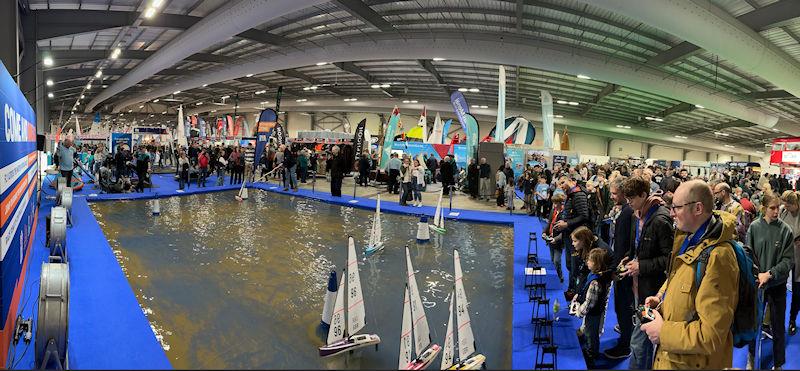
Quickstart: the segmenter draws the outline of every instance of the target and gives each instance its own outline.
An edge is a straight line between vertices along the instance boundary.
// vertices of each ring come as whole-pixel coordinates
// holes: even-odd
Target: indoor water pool
[[[443,344],[453,281],[453,248],[459,248],[472,327],[478,351],[487,356],[486,367],[511,369],[512,278],[513,230],[512,226],[447,221],[447,232],[425,244],[416,244],[417,216],[382,213],[384,251],[363,260],[363,253],[375,212],[251,189],[248,201],[237,202],[233,191],[160,199],[161,216],[151,216],[151,201],[96,202],[90,204],[141,306],[174,368],[230,368],[397,369],[406,269],[404,246],[408,243],[434,343]],[[318,347],[325,344],[325,335],[319,326],[329,271],[335,269],[339,278],[347,258],[347,235],[354,235],[366,310],[366,326],[360,333],[376,333],[382,338],[378,350],[368,347],[330,358],[319,358]],[[429,368],[439,369],[440,355]]]

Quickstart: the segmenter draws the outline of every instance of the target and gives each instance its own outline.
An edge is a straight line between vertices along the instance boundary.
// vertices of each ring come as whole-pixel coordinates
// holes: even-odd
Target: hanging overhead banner
[[[498,66],[499,70],[498,95],[498,101],[496,122],[494,142],[505,142],[505,128],[506,124],[505,111],[506,82],[505,68],[502,66]]]
[[[552,97],[548,91],[542,90],[541,91],[542,117],[544,141],[544,148],[547,150],[553,150],[554,126],[554,121]]]
[[[0,221],[2,236],[0,241],[0,330],[8,334],[13,329],[5,328],[6,323],[13,325],[24,281],[28,254],[35,233],[36,215],[36,202],[38,158],[36,144],[36,118],[33,110],[4,66],[0,71],[0,106],[2,106],[2,125],[0,125],[0,195]],[[0,337],[0,349],[8,349],[9,336]],[[6,352],[1,352],[0,361],[6,366]]]

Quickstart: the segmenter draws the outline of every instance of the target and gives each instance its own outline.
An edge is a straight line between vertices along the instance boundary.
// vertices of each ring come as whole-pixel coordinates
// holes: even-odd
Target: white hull
[[[376,345],[380,343],[380,339],[378,335],[374,334],[370,334],[366,335],[354,335],[340,341],[320,347],[319,348],[319,353],[321,357],[328,357],[340,354],[346,351],[350,351],[362,348],[371,345]]]

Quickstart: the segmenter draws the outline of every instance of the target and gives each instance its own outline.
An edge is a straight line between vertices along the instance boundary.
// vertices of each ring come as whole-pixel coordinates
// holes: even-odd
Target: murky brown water
[[[513,228],[486,224],[449,222],[447,235],[418,246],[415,241],[417,217],[383,213],[384,251],[360,263],[360,274],[366,303],[367,325],[361,333],[377,333],[383,339],[378,351],[369,347],[344,356],[320,359],[316,348],[324,343],[324,335],[318,327],[328,273],[333,268],[340,274],[346,255],[348,233],[356,238],[357,251],[364,251],[373,212],[304,199],[251,190],[250,199],[242,203],[234,200],[235,191],[161,199],[161,216],[150,217],[151,201],[101,202],[90,204],[174,368],[302,368],[397,369],[405,270],[404,245],[409,244],[434,343],[442,344],[448,315],[449,295],[453,283],[452,248],[460,250],[477,349],[486,355],[489,368],[511,368],[511,328]],[[430,368],[438,368],[439,358]]]

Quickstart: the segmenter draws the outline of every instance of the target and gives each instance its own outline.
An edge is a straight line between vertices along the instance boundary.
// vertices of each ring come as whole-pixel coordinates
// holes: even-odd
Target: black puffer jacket
[[[588,199],[584,190],[577,186],[576,188],[567,193],[567,198],[564,205],[564,211],[562,214],[562,220],[567,221],[567,227],[562,230],[562,239],[567,243],[571,244],[570,234],[576,229],[581,226],[585,226],[589,227],[590,223],[589,215],[590,216]]]
[[[666,207],[660,205],[657,210],[645,223],[642,229],[638,250],[634,245],[633,250],[639,262],[638,293],[640,300],[656,294],[666,279],[666,271],[673,244],[674,237],[673,222]],[[638,223],[637,219],[633,217],[633,223]]]

